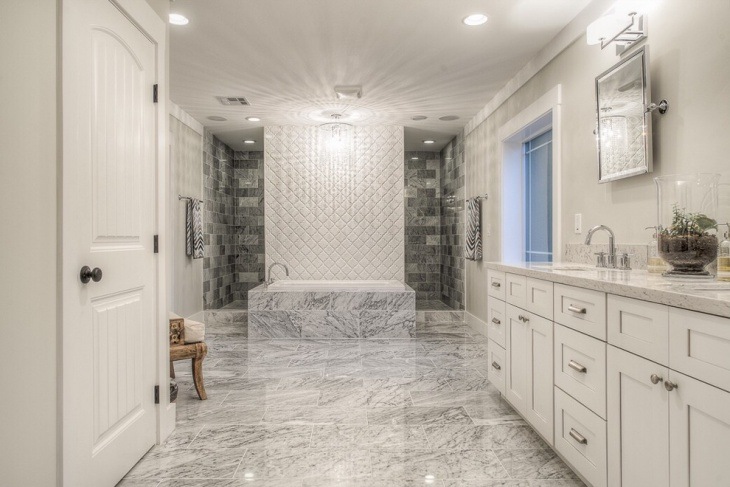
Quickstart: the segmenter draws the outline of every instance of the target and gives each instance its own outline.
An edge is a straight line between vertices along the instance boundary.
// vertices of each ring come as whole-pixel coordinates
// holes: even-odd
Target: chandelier
[[[332,114],[331,117],[334,121],[320,125],[318,128],[318,157],[320,164],[336,168],[338,167],[343,168],[349,167],[353,156],[354,148],[354,129],[352,125],[340,121],[341,114]]]

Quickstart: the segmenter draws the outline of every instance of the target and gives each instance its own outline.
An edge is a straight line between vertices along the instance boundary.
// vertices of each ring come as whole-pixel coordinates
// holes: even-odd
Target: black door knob
[[[91,279],[95,282],[99,282],[102,278],[102,271],[99,267],[92,269],[87,266],[83,266],[80,272],[80,279],[82,283],[88,283]]]

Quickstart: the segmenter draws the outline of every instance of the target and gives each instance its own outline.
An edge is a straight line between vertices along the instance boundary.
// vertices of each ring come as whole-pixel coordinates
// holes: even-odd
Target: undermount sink
[[[593,269],[592,267],[588,267],[573,265],[549,264],[542,265],[537,265],[533,267],[540,269],[541,268],[546,270],[563,271],[588,271]]]

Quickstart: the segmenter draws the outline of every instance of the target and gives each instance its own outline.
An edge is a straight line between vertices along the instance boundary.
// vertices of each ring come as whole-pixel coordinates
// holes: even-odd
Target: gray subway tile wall
[[[235,269],[238,278],[234,284],[234,295],[236,301],[245,301],[247,297],[247,291],[259,285],[265,278],[265,245],[264,222],[264,151],[236,151],[234,155],[235,229],[236,248]]]
[[[441,300],[441,263],[440,259],[441,247],[441,228],[440,217],[441,213],[440,166],[440,156],[439,152],[414,151],[405,151],[405,211],[406,215],[405,230],[405,279],[407,284],[414,289],[418,300]]]
[[[235,256],[235,236],[233,232],[235,220],[235,212],[233,186],[234,177],[233,162],[234,151],[206,129],[204,136],[204,161],[203,168],[204,190],[204,246],[205,252],[204,263],[203,302],[205,310],[220,308],[235,300],[234,285],[236,281]]]
[[[441,269],[441,300],[455,309],[464,309],[464,273],[465,263],[463,249],[464,231],[464,198],[465,188],[464,165],[464,141],[463,134],[458,134],[441,152],[441,196],[440,200],[441,206],[440,230],[441,240]]]

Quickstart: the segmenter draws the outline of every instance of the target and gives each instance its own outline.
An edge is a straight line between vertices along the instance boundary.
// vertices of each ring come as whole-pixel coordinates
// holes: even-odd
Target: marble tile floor
[[[453,311],[454,309],[447,304],[441,301],[437,300],[416,300],[416,311]]]
[[[396,487],[430,485],[450,487],[576,487],[584,485],[512,409],[486,379],[486,339],[462,324],[418,323],[416,339],[350,340],[248,340],[245,325],[212,327],[208,330],[209,355],[204,366],[208,401],[197,400],[188,367],[178,362],[177,428],[163,445],[156,446],[132,469],[118,487],[225,487],[244,486],[277,487]]]

